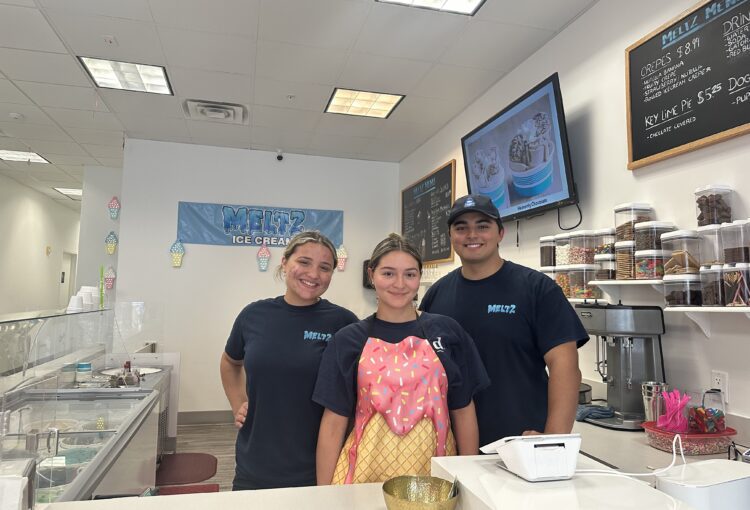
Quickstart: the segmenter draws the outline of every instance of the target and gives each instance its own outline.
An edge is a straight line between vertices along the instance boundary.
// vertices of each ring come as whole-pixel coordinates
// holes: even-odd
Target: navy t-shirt
[[[321,358],[326,345],[336,331],[358,319],[348,310],[324,300],[309,306],[291,306],[280,297],[254,302],[244,308],[236,319],[225,348],[226,355],[235,360],[244,360],[248,406],[247,418],[237,437],[235,489],[252,489],[316,485],[315,456],[318,432],[323,409],[311,400]]]
[[[417,320],[401,323],[391,323],[377,319],[374,315],[344,328],[335,334],[323,356],[312,400],[342,416],[353,418],[357,399],[357,372],[360,356],[369,337],[374,337],[395,344],[410,336],[415,336],[429,340],[445,371],[448,381],[448,406],[450,410],[460,409],[470,404],[475,393],[489,385],[489,380],[473,341],[455,320],[441,315],[422,313]]]
[[[552,348],[570,341],[577,341],[580,348],[588,339],[588,335],[575,312],[557,284],[544,274],[506,260],[499,271],[487,278],[480,280],[469,280],[463,277],[459,268],[440,279],[427,291],[420,305],[422,310],[451,316],[459,322],[474,340],[491,380],[491,385],[475,397],[481,446],[503,437],[522,434],[526,430],[543,431],[546,423],[548,398],[547,389],[548,378],[544,356]]]

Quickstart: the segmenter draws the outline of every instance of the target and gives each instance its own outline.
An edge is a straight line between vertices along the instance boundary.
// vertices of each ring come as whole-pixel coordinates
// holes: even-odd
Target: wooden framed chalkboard
[[[750,131],[750,0],[705,0],[674,18],[626,49],[626,63],[629,169],[633,169],[734,137]]]
[[[420,251],[424,263],[439,263],[453,260],[453,250],[450,242],[447,221],[449,212],[455,197],[455,160],[452,160],[401,191],[401,209],[402,235]]]

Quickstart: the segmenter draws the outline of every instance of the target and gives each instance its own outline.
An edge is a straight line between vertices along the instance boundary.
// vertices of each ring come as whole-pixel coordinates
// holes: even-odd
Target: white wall
[[[164,337],[159,350],[182,352],[180,412],[222,410],[229,408],[222,390],[218,370],[219,360],[234,318],[246,304],[255,300],[282,294],[285,286],[273,279],[272,272],[259,273],[256,261],[257,247],[187,245],[182,269],[171,268],[169,249],[176,237],[178,201],[186,201],[344,210],[344,242],[349,254],[348,266],[345,272],[337,272],[325,297],[362,317],[374,310],[374,295],[361,286],[361,265],[377,242],[397,227],[398,165],[394,164],[286,154],[282,162],[277,162],[275,153],[127,139],[123,167],[117,293],[117,301],[140,300],[164,308]],[[271,248],[274,268],[280,261],[282,248]]]
[[[736,187],[734,214],[741,219],[749,215],[750,183],[746,173],[750,150],[750,136],[742,137],[633,171],[626,170],[627,154],[624,49],[694,4],[695,0],[675,0],[669,2],[602,0],[531,57],[516,68],[415,152],[401,162],[399,183],[402,188],[453,157],[457,160],[457,197],[466,193],[460,138],[555,71],[559,72],[569,132],[572,158],[583,217],[581,228],[614,227],[613,204],[631,201],[644,201],[654,204],[658,219],[671,220],[684,228],[696,227],[693,192],[696,187],[711,183],[726,183]],[[667,314],[667,333],[663,339],[667,378],[676,388],[708,387],[711,368],[728,371],[730,375],[730,413],[750,416],[750,393],[742,390],[750,386],[748,327],[750,322],[743,313],[713,319],[713,335],[708,339],[683,315]],[[520,248],[515,247],[516,225],[506,225],[506,238],[500,246],[503,257],[538,268],[538,236],[559,233],[556,214],[548,211],[544,216],[520,222]],[[650,288],[625,291],[622,296],[625,303],[662,304],[662,296]],[[595,357],[593,341],[581,351],[581,365],[585,379],[600,380],[593,369]],[[573,226],[579,218],[574,206],[561,211],[563,226]]]
[[[112,220],[107,206],[112,197],[120,195],[122,175],[122,170],[97,166],[87,166],[84,170],[83,200],[81,206],[81,217],[78,264],[77,269],[77,290],[83,285],[94,286],[98,285],[100,266],[104,266],[105,271],[111,265],[117,272],[117,260],[119,253],[119,248],[110,256],[105,249],[105,237],[113,230],[119,237],[119,220]],[[107,291],[107,297],[113,295],[114,290]]]
[[[78,253],[79,214],[75,211],[65,207],[42,194],[8,177],[0,175],[0,314],[27,311],[59,308],[60,273],[62,265],[63,252]],[[46,246],[51,248],[50,255],[46,254]]]

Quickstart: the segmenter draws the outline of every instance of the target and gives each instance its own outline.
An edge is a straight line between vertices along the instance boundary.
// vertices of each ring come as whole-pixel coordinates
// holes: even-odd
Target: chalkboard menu
[[[452,160],[402,191],[402,235],[420,251],[424,263],[439,263],[453,260],[453,252],[449,237],[447,218],[454,199],[455,177],[455,160]]]
[[[704,1],[675,18],[626,49],[626,67],[628,114],[629,169],[634,169],[682,153],[724,140],[750,131],[750,0],[716,0]]]

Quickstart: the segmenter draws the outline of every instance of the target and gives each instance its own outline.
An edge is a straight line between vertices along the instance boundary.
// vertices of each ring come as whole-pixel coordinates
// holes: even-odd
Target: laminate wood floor
[[[178,425],[176,450],[180,453],[209,453],[215,456],[218,461],[216,475],[200,484],[218,483],[221,491],[231,491],[235,468],[235,445],[237,430],[233,424],[206,424],[204,425]]]

